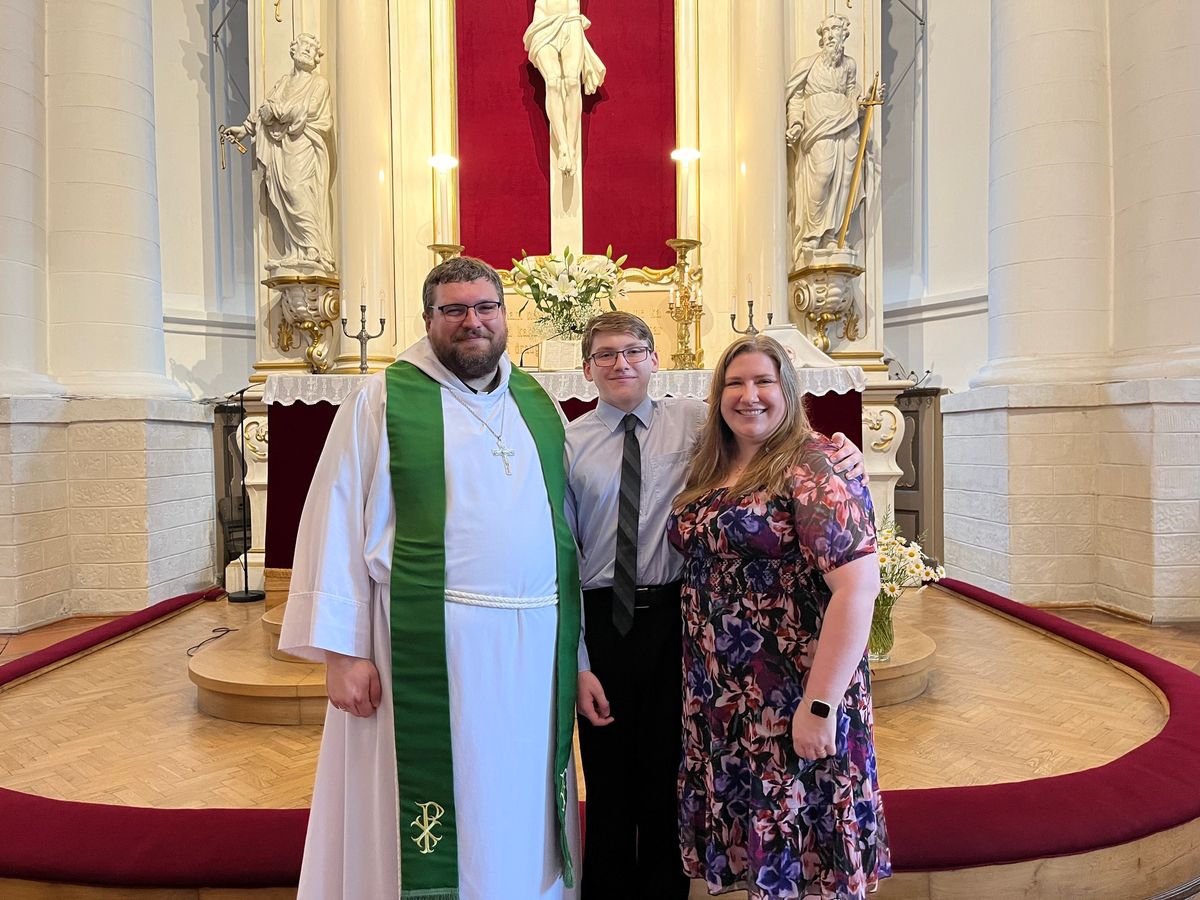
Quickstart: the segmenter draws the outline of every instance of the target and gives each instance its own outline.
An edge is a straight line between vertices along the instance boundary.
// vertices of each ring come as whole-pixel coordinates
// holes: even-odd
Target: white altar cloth
[[[298,402],[309,405],[322,402],[338,405],[369,376],[355,374],[346,375],[280,374],[267,376],[264,390],[263,403],[288,405]],[[830,393],[842,394],[864,391],[867,380],[861,367],[830,367],[826,368],[803,368],[796,370],[803,393],[817,396]],[[712,370],[661,370],[652,377],[648,393],[657,399],[667,396],[707,399]],[[585,379],[581,370],[530,373],[555,400],[562,401],[569,399],[588,401],[598,397],[595,385]]]

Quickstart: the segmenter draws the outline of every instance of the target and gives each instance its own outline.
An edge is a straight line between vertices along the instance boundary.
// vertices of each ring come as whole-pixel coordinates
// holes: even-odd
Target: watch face
[[[831,711],[829,704],[819,700],[815,700],[811,702],[810,711],[812,714],[822,718],[827,718]]]

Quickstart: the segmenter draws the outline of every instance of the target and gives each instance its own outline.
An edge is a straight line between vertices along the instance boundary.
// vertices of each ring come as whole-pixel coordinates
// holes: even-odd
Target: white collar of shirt
[[[596,413],[599,419],[614,433],[619,429],[627,413],[601,399],[597,402]],[[632,412],[645,429],[649,427],[653,418],[654,408],[653,401],[648,395]]]
[[[477,392],[468,386],[445,366],[437,357],[427,336],[422,338],[405,350],[397,359],[409,362],[424,372],[443,386],[467,397],[480,396],[498,396],[504,393],[507,387],[512,367],[507,354],[502,355],[499,361],[500,378],[495,388],[489,392]]]

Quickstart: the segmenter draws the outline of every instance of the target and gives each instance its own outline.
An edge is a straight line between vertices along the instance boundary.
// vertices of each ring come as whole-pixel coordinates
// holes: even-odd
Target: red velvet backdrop
[[[457,0],[456,5],[456,44],[457,56],[460,217],[460,240],[468,255],[479,257],[499,268],[508,268],[523,248],[531,254],[550,253],[549,131],[544,111],[544,81],[527,59],[521,37],[532,18],[533,0]]]
[[[591,4],[583,0],[582,12],[596,11],[587,37],[607,68],[605,83],[595,96],[585,98],[582,128],[584,252],[601,254],[611,241],[615,254],[628,253],[627,266],[667,267],[674,264],[674,255],[664,242],[675,235],[675,164],[669,155],[676,141],[675,110],[674,3],[670,0],[599,0]]]
[[[595,6],[598,18],[586,35],[608,70],[604,85],[596,95],[585,98],[581,128],[584,193],[584,252],[602,252],[610,241],[616,254],[629,254],[628,266],[668,267],[675,259],[663,242],[675,234],[674,165],[668,157],[675,140],[673,3],[669,0],[607,0]],[[525,56],[521,37],[532,18],[534,0],[457,0],[456,11],[461,238],[465,252],[506,268],[522,249],[533,255],[563,250],[550,245],[549,127],[544,111],[545,81]]]

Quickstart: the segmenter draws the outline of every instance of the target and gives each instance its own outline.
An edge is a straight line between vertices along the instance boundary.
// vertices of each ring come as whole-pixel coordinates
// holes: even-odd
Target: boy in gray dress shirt
[[[650,399],[649,380],[659,366],[652,333],[644,321],[626,312],[607,312],[590,320],[583,337],[584,377],[595,384],[600,398],[596,409],[569,423],[566,430],[567,514],[579,546],[581,583],[584,590],[585,646],[581,646],[578,701],[582,758],[587,790],[586,837],[581,887],[584,900],[618,897],[687,898],[689,887],[680,862],[676,784],[681,751],[682,635],[679,587],[683,561],[666,539],[666,525],[673,499],[683,487],[690,450],[708,409],[703,401],[685,398]],[[834,463],[850,477],[862,476],[862,453],[838,433],[832,438],[843,447]]]

